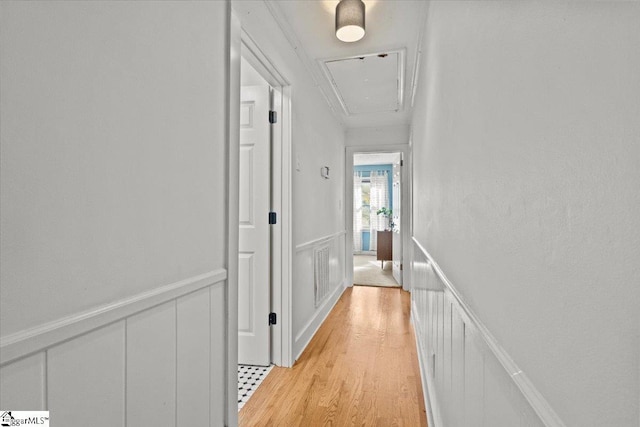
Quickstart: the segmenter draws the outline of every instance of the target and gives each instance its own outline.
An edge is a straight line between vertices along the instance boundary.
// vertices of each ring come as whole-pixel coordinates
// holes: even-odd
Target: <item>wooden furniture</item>
[[[377,260],[381,260],[381,268],[384,268],[384,261],[389,260],[393,260],[392,253],[392,231],[377,231]]]

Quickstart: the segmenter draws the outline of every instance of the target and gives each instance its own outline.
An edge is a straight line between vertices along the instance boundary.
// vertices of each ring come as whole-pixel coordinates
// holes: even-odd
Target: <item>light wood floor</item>
[[[245,427],[252,426],[409,426],[414,427],[427,425],[413,329],[409,320],[410,294],[397,288],[355,287],[348,288],[293,368],[274,368],[239,414],[239,425]]]

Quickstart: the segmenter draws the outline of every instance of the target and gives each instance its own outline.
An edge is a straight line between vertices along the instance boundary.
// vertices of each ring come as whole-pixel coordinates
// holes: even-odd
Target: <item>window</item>
[[[370,202],[370,180],[363,180],[361,188],[362,194],[362,229],[370,229],[370,217],[371,213]]]

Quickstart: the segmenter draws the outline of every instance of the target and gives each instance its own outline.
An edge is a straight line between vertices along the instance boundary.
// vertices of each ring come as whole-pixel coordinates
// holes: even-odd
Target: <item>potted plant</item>
[[[389,209],[385,207],[383,207],[376,211],[376,215],[381,215],[387,218],[387,226],[386,231],[393,231],[394,225],[395,225],[392,220],[392,209]]]

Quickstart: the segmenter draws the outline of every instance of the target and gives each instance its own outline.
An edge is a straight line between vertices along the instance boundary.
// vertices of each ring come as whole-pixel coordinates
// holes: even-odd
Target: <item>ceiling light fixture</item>
[[[341,0],[336,7],[335,25],[336,31],[336,37],[343,42],[354,42],[360,40],[365,34],[365,3],[361,0]]]

